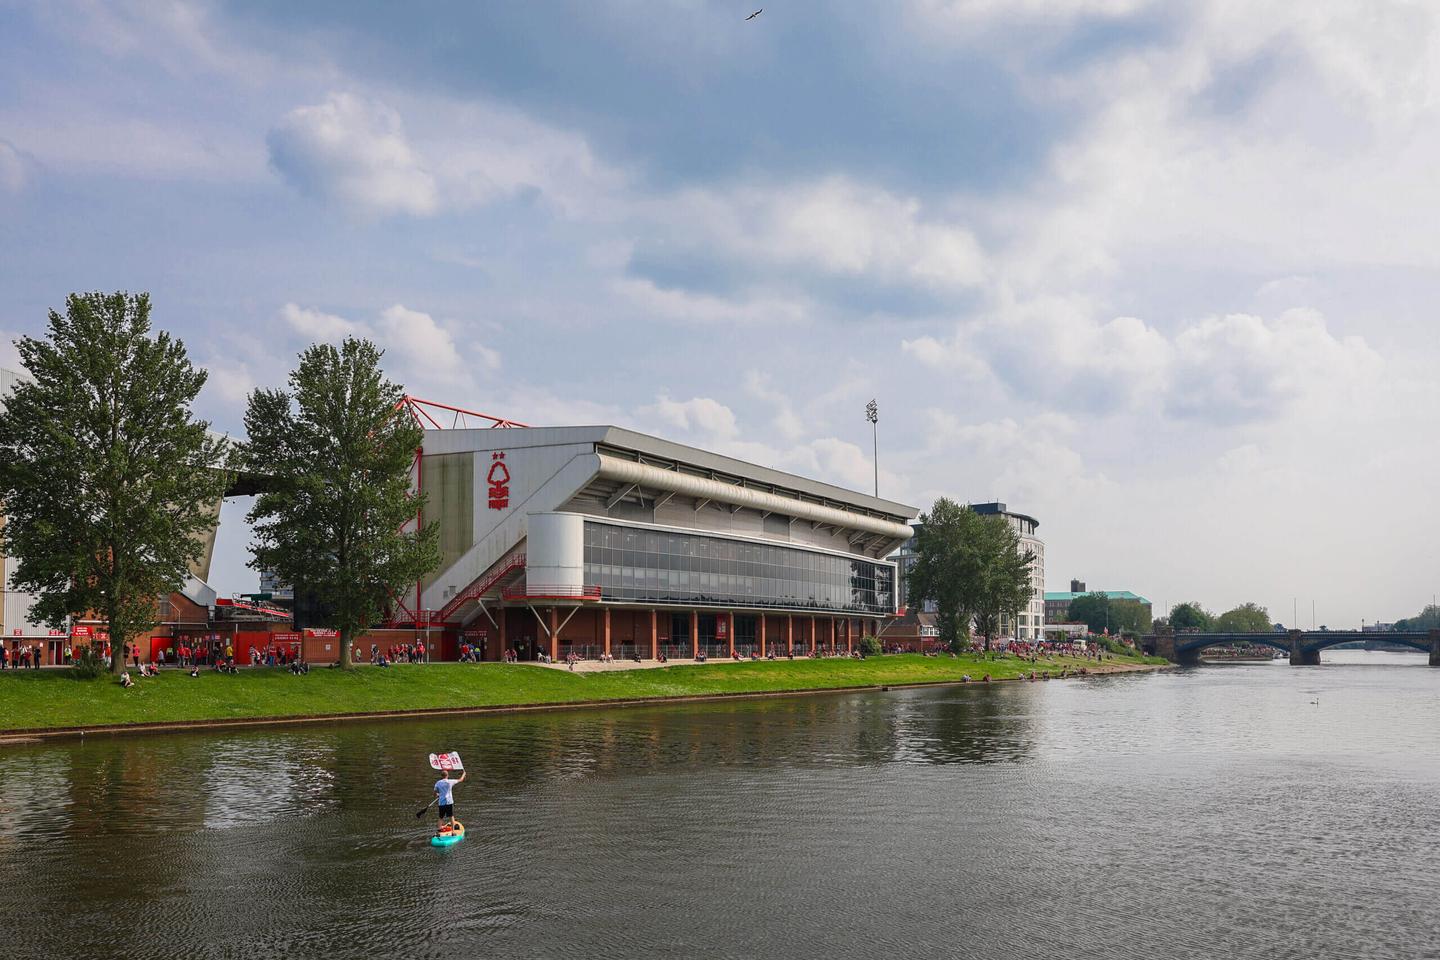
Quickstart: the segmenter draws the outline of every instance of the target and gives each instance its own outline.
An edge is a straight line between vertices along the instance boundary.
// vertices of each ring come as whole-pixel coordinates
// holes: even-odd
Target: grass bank
[[[1095,661],[1062,657],[1033,664],[1016,658],[972,656],[928,658],[917,655],[892,655],[862,660],[837,659],[734,662],[583,674],[517,663],[400,665],[387,668],[360,667],[352,671],[317,669],[299,677],[280,669],[247,669],[234,676],[205,671],[197,679],[175,669],[126,689],[112,679],[81,680],[62,670],[0,672],[0,733],[133,725],[290,718],[406,711],[512,707],[957,682],[967,673],[977,681],[987,674],[995,680],[1012,679],[1035,671],[1053,674],[1084,667],[1095,673]],[[1130,669],[1165,662],[1152,658],[1107,658],[1104,667]]]

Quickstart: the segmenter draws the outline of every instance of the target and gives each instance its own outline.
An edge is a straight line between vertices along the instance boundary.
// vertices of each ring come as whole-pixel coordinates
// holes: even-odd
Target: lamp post
[[[876,400],[872,399],[866,406],[866,418],[872,425],[872,457],[874,464],[874,477],[875,495],[878,499],[878,405]]]

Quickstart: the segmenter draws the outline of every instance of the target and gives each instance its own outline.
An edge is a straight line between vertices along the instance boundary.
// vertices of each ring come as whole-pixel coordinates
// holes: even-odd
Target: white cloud
[[[1374,382],[1385,372],[1381,358],[1359,337],[1338,338],[1330,333],[1323,318],[1312,311],[1294,310],[1269,323],[1257,316],[1239,314],[1206,319],[1183,329],[1175,339],[1175,361],[1168,377],[1167,407],[1174,415],[1223,422],[1241,422],[1275,417],[1307,395],[1322,394],[1334,401]]]
[[[655,404],[638,411],[643,415],[651,415],[670,427],[716,439],[734,438],[739,432],[735,415],[730,408],[711,398],[699,397],[684,401],[675,401],[663,395],[656,398]]]
[[[422,166],[406,138],[400,115],[388,105],[347,93],[332,93],[323,103],[292,109],[268,135],[271,162],[277,171],[302,193],[376,214],[426,215],[436,211],[439,202],[434,176]]]
[[[342,317],[310,308],[301,307],[294,303],[285,303],[280,310],[280,317],[292,330],[312,340],[325,342],[338,341],[347,336],[363,335],[364,331],[360,326]]]
[[[427,384],[463,394],[472,393],[476,385],[475,372],[495,372],[501,365],[501,355],[469,332],[458,342],[455,333],[456,324],[438,321],[430,314],[396,303],[382,310],[374,322],[355,321],[319,310],[288,303],[280,309],[280,318],[290,329],[311,341],[332,342],[351,336],[371,339],[386,352],[386,368],[393,376],[421,391]]]
[[[613,290],[649,315],[667,321],[708,325],[794,324],[806,320],[810,312],[809,306],[800,300],[766,295],[726,297],[675,289],[665,289],[646,279],[627,278],[614,281]]]
[[[792,271],[798,267],[823,275],[913,286],[942,291],[959,291],[977,287],[987,276],[986,256],[972,232],[964,225],[936,215],[915,198],[904,197],[842,177],[833,177],[817,182],[801,182],[772,187],[745,186],[729,190],[688,190],[662,200],[657,213],[676,247],[712,258],[716,253],[761,272]]]
[[[537,194],[568,215],[596,211],[623,182],[621,175],[597,162],[583,137],[536,122],[521,113],[487,101],[408,97],[391,91],[383,101],[347,92],[332,92],[323,103],[298,107],[284,116],[268,135],[271,165],[300,192],[369,214],[427,216],[451,209],[465,209],[528,193]]]
[[[747,394],[759,401],[772,413],[771,425],[782,438],[789,442],[796,442],[804,433],[804,425],[789,396],[781,390],[774,387],[769,376],[758,370],[752,370],[745,376],[744,387]]]
[[[215,392],[224,405],[234,409],[245,409],[250,393],[256,388],[257,384],[247,364],[234,359],[226,359],[213,362],[205,365],[208,374],[207,387]]]
[[[1080,299],[1049,298],[1015,304],[959,325],[951,340],[926,337],[903,341],[902,349],[931,369],[992,376],[1018,395],[1070,410],[1103,413],[1159,409],[1176,418],[1234,424],[1270,420],[1284,415],[1303,399],[1373,386],[1384,373],[1384,360],[1358,336],[1336,337],[1316,311],[1290,310],[1273,320],[1239,313],[1185,324],[1172,337],[1134,316],[1100,320],[1095,309]]]

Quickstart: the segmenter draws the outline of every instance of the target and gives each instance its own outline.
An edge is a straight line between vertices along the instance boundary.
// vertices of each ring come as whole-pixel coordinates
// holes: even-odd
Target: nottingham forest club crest
[[[509,502],[509,485],[511,477],[505,462],[505,452],[492,452],[492,463],[487,476],[488,490],[488,505],[491,510],[498,510],[507,509]]]

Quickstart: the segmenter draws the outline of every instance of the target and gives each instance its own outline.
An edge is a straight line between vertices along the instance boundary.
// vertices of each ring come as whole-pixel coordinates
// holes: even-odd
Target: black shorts
[[[452,817],[454,808],[453,804],[440,804],[438,809],[440,817],[445,818]]]

